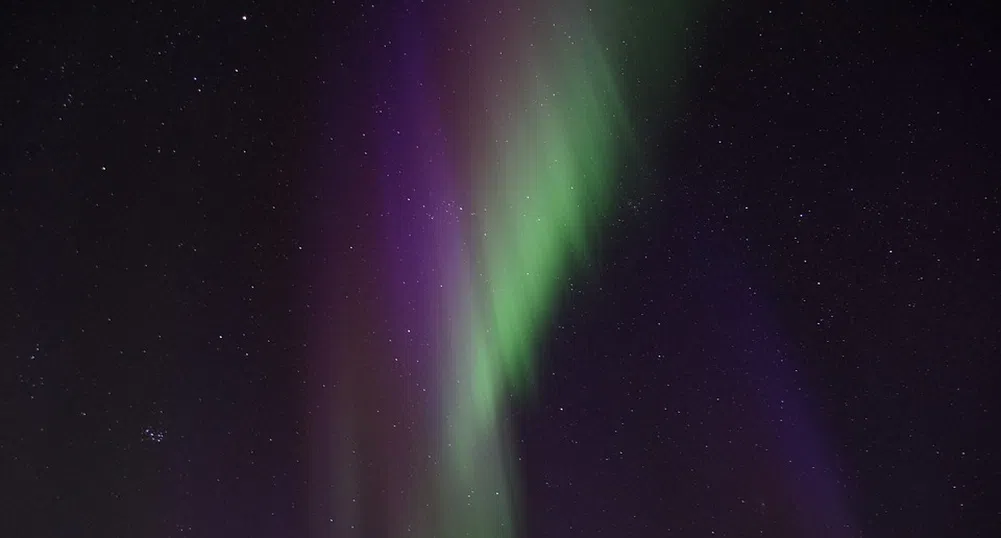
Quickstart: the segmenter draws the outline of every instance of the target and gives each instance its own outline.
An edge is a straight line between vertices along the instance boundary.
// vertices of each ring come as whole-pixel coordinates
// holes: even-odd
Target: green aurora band
[[[589,246],[612,204],[617,150],[629,136],[627,113],[616,84],[617,72],[613,70],[593,34],[578,31],[563,47],[554,48],[547,57],[522,58],[520,79],[535,82],[494,113],[491,128],[503,142],[476,170],[473,207],[478,209],[461,263],[462,292],[453,297],[448,339],[451,362],[442,381],[445,411],[441,449],[443,467],[436,490],[442,493],[439,536],[498,538],[519,535],[517,465],[505,418],[513,397],[530,395],[537,369],[534,350],[548,326],[557,299],[565,290],[575,265],[586,260]]]
[[[451,147],[469,167],[454,174],[455,184],[431,171],[412,179],[420,186],[453,188],[469,210],[456,220],[439,219],[421,247],[437,251],[437,258],[412,261],[435,266],[422,274],[434,273],[442,288],[427,309],[432,330],[437,407],[413,436],[385,433],[379,406],[394,399],[392,383],[369,372],[358,357],[382,351],[360,335],[371,321],[351,316],[357,304],[345,305],[347,320],[338,347],[344,358],[337,367],[338,395],[335,444],[340,466],[335,503],[340,534],[353,536],[384,527],[390,535],[432,538],[502,538],[523,536],[526,525],[521,509],[520,461],[512,439],[510,409],[534,394],[538,365],[537,353],[572,277],[588,267],[594,244],[618,205],[615,196],[625,182],[639,183],[641,175],[627,173],[631,162],[637,162],[643,135],[629,116],[650,101],[662,112],[677,85],[665,84],[672,62],[667,53],[682,34],[682,6],[670,1],[624,6],[614,1],[595,0],[589,8],[573,0],[550,2],[546,13],[533,3],[519,7],[505,0],[484,0],[457,17],[479,22],[464,27],[470,42],[482,37],[476,30],[493,29],[498,49],[477,45],[484,61],[454,66],[461,81],[472,80],[468,94],[454,97],[459,104],[484,99],[487,113],[480,123],[469,118],[454,131],[468,138],[469,147]],[[427,162],[438,157],[417,139],[410,146]],[[488,23],[483,14],[503,12],[504,16]],[[403,395],[409,413],[419,400]],[[408,440],[414,446],[395,446],[389,439]],[[522,22],[498,30],[502,20]],[[380,302],[373,287],[372,304]],[[438,126],[424,125],[426,134]]]

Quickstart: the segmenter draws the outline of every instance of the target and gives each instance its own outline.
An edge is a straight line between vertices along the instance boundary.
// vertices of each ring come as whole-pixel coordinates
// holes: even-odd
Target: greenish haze
[[[511,404],[532,395],[539,368],[535,351],[550,326],[559,297],[567,291],[569,279],[586,264],[594,243],[614,210],[619,183],[639,178],[621,178],[625,162],[638,156],[637,123],[629,118],[648,101],[670,99],[680,78],[678,44],[684,37],[681,3],[671,1],[631,3],[631,8],[610,0],[585,11],[581,3],[555,7],[550,39],[525,48],[516,80],[531,82],[504,88],[484,138],[501,141],[491,148],[477,148],[484,156],[474,172],[472,225],[462,238],[453,238],[455,257],[447,262],[460,289],[450,299],[447,367],[442,370],[443,419],[440,426],[441,460],[433,485],[440,502],[433,535],[440,538],[505,538],[521,536],[520,465],[507,418]]]
[[[453,369],[443,384],[447,392],[444,455],[442,536],[508,537],[517,535],[517,465],[504,420],[511,396],[529,395],[537,370],[533,349],[548,326],[557,297],[564,291],[575,261],[586,259],[589,245],[611,203],[616,148],[627,134],[626,114],[615,84],[616,77],[598,44],[583,35],[574,42],[525,64],[536,84],[499,115],[506,120],[491,127],[509,141],[490,162],[482,163],[475,207],[481,208],[465,262],[470,287],[457,306],[452,337]]]

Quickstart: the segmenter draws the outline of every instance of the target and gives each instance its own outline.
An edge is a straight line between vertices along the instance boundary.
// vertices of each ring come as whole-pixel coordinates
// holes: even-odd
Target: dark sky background
[[[862,536],[1001,536],[997,419],[1001,342],[1001,207],[997,25],[984,2],[720,2],[694,15],[682,57],[682,90],[671,102],[637,108],[645,139],[647,188],[619,187],[619,214],[600,245],[598,263],[568,288],[543,347],[545,360],[536,404],[518,412],[518,448],[523,455],[528,537]],[[270,2],[129,3],[125,6],[18,1],[4,8],[0,101],[0,535],[15,537],[321,536],[326,518],[309,499],[338,480],[316,462],[326,406],[309,387],[316,366],[308,329],[330,320],[320,313],[336,294],[344,249],[374,217],[367,203],[377,196],[356,130],[372,120],[376,49],[402,2],[304,4]],[[426,17],[449,9],[426,2]],[[645,90],[626,80],[626,94]]]

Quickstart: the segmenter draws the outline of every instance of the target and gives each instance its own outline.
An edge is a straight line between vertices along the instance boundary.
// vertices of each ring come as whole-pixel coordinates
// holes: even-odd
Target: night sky
[[[515,1],[139,2],[116,5],[16,1],[4,8],[0,69],[0,535],[7,537],[624,537],[1001,537],[1001,447],[994,427],[1001,415],[1001,173],[999,25],[984,2],[520,2]],[[581,205],[531,197],[555,180],[524,163],[561,146]],[[534,79],[519,74],[535,54],[554,87],[551,100],[526,97]],[[548,109],[571,111],[545,138]],[[545,270],[531,279],[506,278],[511,267]],[[451,348],[469,340],[487,349],[468,356]],[[452,379],[469,368],[471,389]],[[538,228],[518,219],[538,211]],[[480,470],[467,478],[464,456]]]

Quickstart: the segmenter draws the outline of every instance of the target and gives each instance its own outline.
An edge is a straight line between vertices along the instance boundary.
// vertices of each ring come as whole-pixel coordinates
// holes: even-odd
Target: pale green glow
[[[388,514],[391,535],[430,538],[521,538],[520,464],[507,417],[511,406],[533,394],[539,367],[536,348],[552,326],[558,297],[568,291],[570,277],[582,270],[615,205],[613,199],[620,182],[636,182],[640,177],[618,177],[641,152],[635,136],[643,127],[629,120],[624,92],[633,106],[642,107],[648,100],[663,108],[674,92],[660,93],[664,88],[677,87],[671,54],[673,37],[682,36],[679,2],[667,1],[630,3],[596,0],[587,6],[574,0],[544,2],[558,17],[536,16],[541,5],[525,3],[521,19],[531,29],[516,25],[498,30],[504,37],[504,61],[475,63],[468,87],[482,88],[492,95],[457,96],[457,101],[477,102],[489,96],[487,120],[474,124],[474,132],[458,132],[475,142],[463,150],[477,155],[472,170],[455,171],[455,177],[426,178],[470,195],[464,219],[435,228],[433,250],[439,254],[444,310],[433,314],[442,339],[435,342],[440,419],[431,434],[436,444],[412,464],[399,494],[407,498],[400,504],[369,512]],[[359,479],[347,473],[341,480],[350,480],[339,504],[354,503]],[[355,535],[354,522],[364,513],[352,505],[345,509],[346,534]],[[345,446],[340,459],[365,461]],[[605,25],[605,32],[594,31],[586,20]],[[482,5],[485,14],[496,7],[489,0]],[[408,447],[399,448],[404,459]]]
[[[614,82],[615,75],[597,44],[583,34],[576,42],[535,61],[526,61],[527,79],[538,82],[495,115],[503,120],[489,126],[509,142],[493,149],[497,158],[489,159],[478,172],[475,207],[482,208],[475,223],[474,243],[463,249],[469,289],[458,297],[453,320],[464,320],[451,329],[452,368],[444,388],[447,392],[444,453],[442,536],[508,537],[517,533],[514,508],[518,505],[514,456],[504,420],[510,394],[524,395],[535,381],[537,365],[532,351],[547,328],[557,296],[564,291],[575,260],[582,260],[610,202],[618,138],[625,135],[625,112]]]

